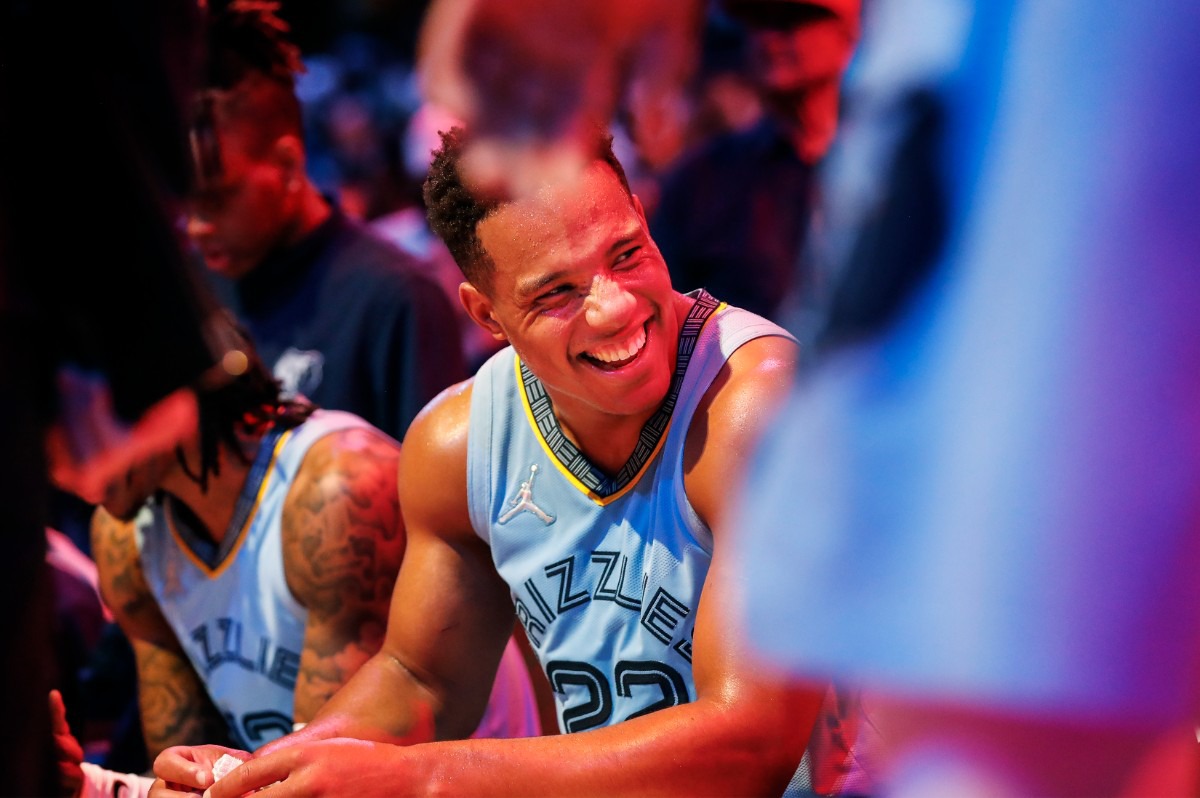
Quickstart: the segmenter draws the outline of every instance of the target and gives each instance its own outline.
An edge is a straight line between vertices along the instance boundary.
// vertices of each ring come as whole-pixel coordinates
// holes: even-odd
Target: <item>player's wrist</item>
[[[130,773],[119,773],[88,762],[84,762],[79,765],[83,773],[83,782],[79,798],[110,798],[115,795],[120,794],[129,798],[147,798],[154,782],[154,778]]]

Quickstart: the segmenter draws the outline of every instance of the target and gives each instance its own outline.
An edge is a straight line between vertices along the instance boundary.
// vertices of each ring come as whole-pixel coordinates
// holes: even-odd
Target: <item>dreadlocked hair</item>
[[[279,4],[262,0],[214,0],[207,21],[207,63],[203,88],[196,98],[196,117],[193,123],[193,134],[197,140],[204,142],[211,126],[241,129],[245,135],[245,146],[254,157],[263,157],[279,138],[285,135],[303,136],[302,109],[295,90],[295,76],[305,71],[299,49],[288,40],[289,25],[276,14]],[[202,175],[220,171],[220,150],[207,157],[210,163],[200,165]]]
[[[469,188],[462,173],[461,162],[470,144],[470,135],[464,128],[456,126],[447,131],[439,131],[442,146],[434,152],[423,190],[430,227],[444,242],[466,279],[478,287],[488,290],[494,264],[477,234],[478,225],[498,208],[510,201],[503,196],[475,193]],[[591,132],[591,153],[595,159],[608,165],[615,173],[628,195],[632,193],[625,172],[613,150],[613,136],[604,128],[597,126]]]
[[[293,428],[304,422],[316,407],[306,400],[282,398],[279,384],[253,352],[247,352],[249,363],[244,372],[218,388],[198,391],[200,460],[199,473],[193,473],[182,456],[182,450],[177,450],[177,456],[185,471],[203,490],[207,490],[209,474],[220,476],[220,463],[218,453],[221,447],[247,465],[253,460],[245,451],[246,437],[259,437],[271,429],[284,430]]]
[[[285,85],[290,89],[294,87],[294,78],[305,71],[299,49],[288,38],[290,26],[276,14],[281,4],[272,0],[215,0],[211,3],[207,27],[208,64],[205,85],[210,89],[229,90],[252,72],[257,72]]]

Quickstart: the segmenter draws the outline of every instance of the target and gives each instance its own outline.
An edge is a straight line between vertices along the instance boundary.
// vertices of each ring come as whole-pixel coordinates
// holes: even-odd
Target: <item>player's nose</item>
[[[603,329],[624,327],[627,323],[629,315],[636,306],[636,298],[618,282],[605,274],[599,274],[594,277],[588,294],[584,302],[585,319],[590,326]]]

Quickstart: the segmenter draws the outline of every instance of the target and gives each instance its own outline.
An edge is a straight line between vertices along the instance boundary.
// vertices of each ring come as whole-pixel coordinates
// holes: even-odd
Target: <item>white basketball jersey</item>
[[[261,444],[234,514],[235,521],[243,519],[240,534],[228,535],[219,549],[195,534],[179,516],[179,505],[169,499],[148,504],[136,518],[137,538],[147,582],[164,615],[234,735],[247,750],[253,750],[292,730],[294,692],[308,611],[297,602],[287,586],[283,564],[281,520],[284,502],[305,455],[316,441],[333,432],[350,428],[371,428],[365,421],[344,412],[317,410],[306,422],[291,430],[268,434]]]
[[[332,432],[360,427],[384,435],[356,416],[338,411],[316,410],[300,427],[264,438],[235,511],[235,519],[243,519],[241,534],[228,536],[219,550],[176,519],[179,505],[153,503],[144,508],[136,522],[143,569],[153,595],[234,736],[249,751],[292,731],[294,691],[308,613],[288,590],[283,564],[281,522],[284,502],[305,455],[316,441]],[[522,655],[512,639],[504,652],[485,713],[473,737],[525,737],[540,734],[535,697]]]
[[[741,345],[757,337],[788,334],[769,321],[718,302],[701,292],[682,327],[676,372],[663,407],[647,423],[632,458],[614,479],[593,468],[561,431],[544,388],[509,347],[483,365],[473,386],[468,444],[468,483],[472,524],[490,546],[498,570],[510,587],[515,607],[556,694],[560,727],[570,733],[608,725],[695,699],[692,662],[694,614],[711,559],[713,537],[690,505],[684,490],[683,455],[685,439],[694,410],[728,357]]]

